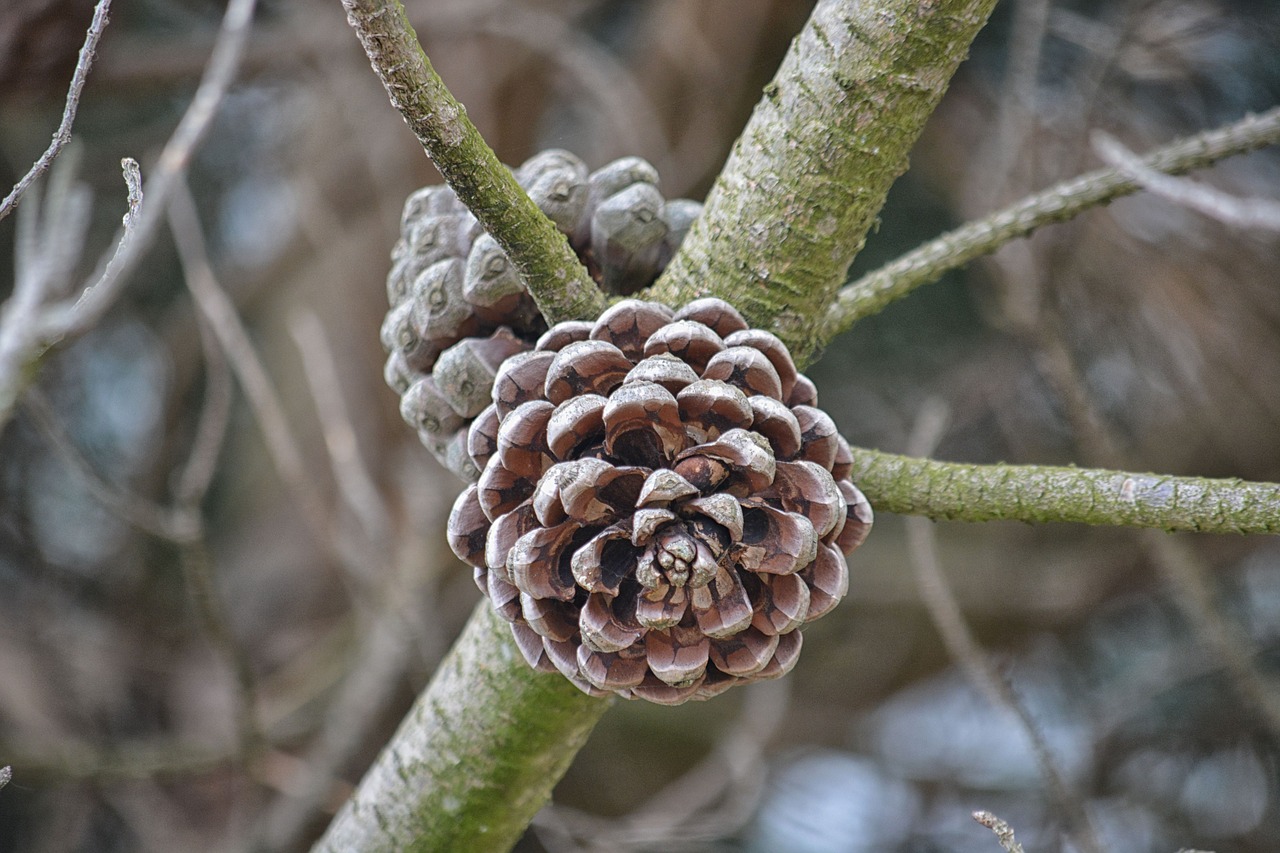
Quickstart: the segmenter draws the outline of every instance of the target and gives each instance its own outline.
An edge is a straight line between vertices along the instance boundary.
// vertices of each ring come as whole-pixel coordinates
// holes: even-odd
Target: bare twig
[[[177,502],[197,512],[211,484],[229,423],[232,398],[231,376],[223,351],[218,347],[216,339],[208,323],[201,315],[196,314],[203,353],[205,372],[205,395],[190,452],[174,489]]]
[[[22,196],[37,179],[45,173],[66,144],[70,141],[82,91],[95,57],[98,42],[107,24],[111,0],[100,0],[97,4],[83,43],[68,91],[62,119],[52,138],[50,145],[0,203],[0,221],[16,207]]]
[[[1101,158],[1147,191],[1226,224],[1238,227],[1280,231],[1280,202],[1263,198],[1241,198],[1188,179],[1174,178],[1148,167],[1143,160],[1111,136],[1099,131],[1094,134],[1093,146]]]
[[[63,782],[89,780],[99,782],[150,779],[159,777],[203,774],[240,761],[240,755],[235,749],[210,749],[161,740],[121,745],[108,749],[66,744],[60,745],[58,749],[29,754],[0,744],[0,749],[26,779],[56,779]]]
[[[1071,832],[1083,851],[1100,853],[1101,849],[1083,803],[1070,787],[1059,768],[1039,725],[1007,679],[997,669],[971,632],[941,566],[933,523],[923,517],[907,518],[907,538],[921,598],[951,657],[959,665],[969,681],[996,707],[1005,710],[1017,720],[1031,745],[1051,799],[1067,820]],[[932,453],[942,436],[947,421],[947,409],[941,401],[931,400],[922,408],[910,441],[910,452],[921,455]]]
[[[112,253],[107,257],[78,298],[59,299],[64,282],[46,281],[39,292],[16,293],[0,317],[0,430],[8,423],[14,405],[34,376],[34,365],[49,347],[83,333],[95,326],[123,289],[128,277],[152,243],[175,182],[184,175],[192,156],[202,142],[236,72],[256,0],[229,0],[214,49],[194,98],[165,147],[147,185],[148,204],[143,205],[137,164],[128,158],[123,162],[129,207]]]
[[[1141,184],[1110,168],[1093,171],[1056,185],[1016,203],[985,218],[960,227],[925,244],[881,268],[842,288],[826,319],[827,340],[851,327],[857,320],[873,314],[918,287],[938,280],[942,275],[1048,224],[1070,219],[1085,211],[1141,189]],[[1143,165],[1167,174],[1183,174],[1229,157],[1280,142],[1280,107],[1255,116],[1251,115],[1236,123],[1181,140],[1143,156]]]
[[[130,194],[130,216],[126,218],[126,228],[133,225],[133,238],[122,245],[97,278],[73,305],[66,306],[47,320],[46,330],[56,340],[90,329],[117,297],[125,281],[150,245],[157,232],[174,189],[183,180],[192,156],[204,139],[237,71],[244,42],[248,33],[256,0],[230,0],[209,62],[191,103],[163,150],[146,186],[149,203],[137,210],[135,193]]]
[[[973,819],[983,826],[991,830],[996,836],[1002,848],[1009,853],[1025,853],[1022,845],[1017,841],[1013,830],[1007,823],[990,812],[982,811],[975,811],[972,815]]]

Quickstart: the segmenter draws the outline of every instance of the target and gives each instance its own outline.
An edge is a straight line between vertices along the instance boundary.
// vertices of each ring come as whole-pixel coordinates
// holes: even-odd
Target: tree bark
[[[983,465],[934,461],[854,447],[852,478],[877,510],[963,521],[1017,520],[1036,523],[1065,522],[1211,533],[1270,534],[1280,532],[1280,484],[1037,465]]]
[[[824,316],[884,202],[890,185],[907,168],[909,152],[994,5],[992,0],[821,0],[769,85],[707,199],[705,209],[650,297],[676,306],[707,295],[725,298],[739,308],[753,326],[771,329],[785,341],[799,364],[806,363],[823,342]]]

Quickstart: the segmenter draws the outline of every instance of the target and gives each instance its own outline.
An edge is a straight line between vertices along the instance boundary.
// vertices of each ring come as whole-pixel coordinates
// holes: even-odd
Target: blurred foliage
[[[442,521],[459,486],[400,423],[378,343],[388,257],[405,195],[438,177],[386,100],[335,1],[295,0],[261,8],[243,71],[190,175],[214,269],[277,388],[323,522],[320,529],[281,479],[239,390],[203,515],[216,590],[257,682],[256,710],[269,746],[247,755],[237,743],[237,682],[226,652],[204,629],[176,544],[140,532],[99,500],[27,411],[5,430],[0,449],[0,765],[13,764],[15,780],[0,792],[0,851],[304,849],[386,739],[478,597],[467,571],[446,555]],[[1236,230],[1141,194],[1042,233],[900,302],[834,342],[811,372],[825,404],[853,443],[902,452],[926,401],[945,400],[950,422],[935,451],[940,458],[1086,464],[1091,449],[1042,345],[1048,328],[1062,345],[1093,418],[1128,469],[1280,480],[1280,237]],[[1009,821],[1028,850],[1084,850],[1024,728],[952,665],[916,589],[901,519],[885,517],[853,561],[849,601],[805,634],[807,650],[791,678],[675,710],[623,702],[608,713],[520,850],[995,851],[996,839],[968,816],[983,808]],[[1120,530],[936,524],[943,569],[968,622],[1018,696],[1104,850],[1272,851],[1280,838],[1279,730],[1270,725],[1141,540]],[[1101,127],[1137,151],[1280,101],[1280,8],[1266,0],[1002,3],[929,127],[854,271],[865,271],[953,225],[1097,164],[1087,134]],[[701,197],[810,5],[779,0],[457,2],[407,3],[428,55],[506,163],[550,146],[572,149],[593,166],[628,153],[657,165],[666,195]],[[80,455],[113,490],[167,506],[191,447],[206,393],[226,370],[207,357],[176,251],[164,235],[105,324],[43,365],[38,387]],[[87,274],[124,209],[118,159],[150,162],[187,105],[216,30],[220,4],[195,0],[120,4],[85,92],[77,127],[81,177],[96,193]],[[23,0],[0,9],[0,182],[17,180],[55,128],[90,4],[76,0]],[[1280,550],[1273,539],[1178,538],[1202,565],[1215,607],[1265,696],[1280,665]],[[1196,176],[1239,195],[1280,196],[1280,155],[1266,150]],[[0,296],[9,291],[16,215],[0,222]],[[353,492],[346,464],[368,470],[377,500]],[[367,703],[341,701],[360,674],[372,680]],[[299,318],[318,317],[324,337],[298,336]],[[317,384],[314,370],[332,359],[336,375]],[[372,641],[390,623],[398,640]]]

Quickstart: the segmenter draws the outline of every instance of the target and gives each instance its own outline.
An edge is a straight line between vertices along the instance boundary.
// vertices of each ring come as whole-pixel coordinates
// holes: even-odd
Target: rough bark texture
[[[882,206],[890,185],[907,168],[909,152],[995,2],[990,0],[821,0],[770,84],[710,194],[704,212],[650,297],[676,306],[709,294],[732,301],[755,327],[771,328],[786,342],[799,363],[807,362],[822,341],[823,317]]]
[[[342,0],[350,23],[395,106],[457,196],[466,204],[511,259],[549,324],[572,319],[595,319],[605,308],[605,297],[594,284],[566,240],[518,184],[512,172],[502,165],[434,70],[421,47],[401,3],[388,0]]]
[[[589,697],[560,676],[538,673],[530,669],[514,644],[509,627],[484,600],[478,605],[462,635],[389,744],[313,850],[334,853],[361,851],[502,851],[514,846],[609,704],[609,700]]]
[[[1029,465],[979,465],[936,461],[854,448],[852,477],[877,510],[963,521],[1017,520],[1029,522],[1067,522],[1213,533],[1272,534],[1280,532],[1280,484],[1124,472],[1107,470]]]

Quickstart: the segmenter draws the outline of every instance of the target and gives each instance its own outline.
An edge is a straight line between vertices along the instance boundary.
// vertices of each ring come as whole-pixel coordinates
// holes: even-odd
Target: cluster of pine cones
[[[385,371],[386,382],[402,397],[401,414],[441,463],[469,482],[478,477],[465,449],[467,427],[487,404],[496,369],[509,355],[530,350],[547,325],[502,249],[447,186],[421,188],[407,199],[387,281],[390,309],[382,328],[382,343],[389,353]],[[702,205],[686,199],[666,201],[657,187],[658,175],[652,165],[637,156],[618,159],[594,172],[569,151],[549,150],[536,155],[514,171],[520,184],[566,237],[599,286],[609,294],[627,295],[651,284],[672,256]]]
[[[560,672],[583,691],[672,704],[711,697],[736,684],[780,676],[792,668],[800,651],[802,625],[829,612],[848,590],[847,554],[863,541],[873,521],[870,505],[849,479],[851,451],[778,337],[750,327],[733,307],[718,299],[700,299],[677,311],[657,303],[624,298],[594,322],[566,322],[547,329],[500,249],[446,189],[412,195],[389,283],[392,306],[384,329],[389,381],[402,395],[402,411],[428,445],[455,471],[474,481],[456,501],[447,526],[450,545],[475,571],[476,583],[505,620],[526,660],[538,670]],[[589,174],[572,155],[548,151],[516,170],[523,185],[564,232],[601,285],[613,293],[649,283],[665,265],[696,211],[694,202],[662,202],[651,167],[633,157]]]

